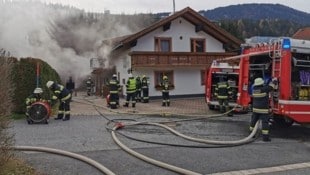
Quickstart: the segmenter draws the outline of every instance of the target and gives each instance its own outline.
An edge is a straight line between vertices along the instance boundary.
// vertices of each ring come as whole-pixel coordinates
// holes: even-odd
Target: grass
[[[18,159],[10,159],[9,161],[4,164],[4,165],[0,167],[1,171],[0,170],[0,175],[44,175],[38,172],[33,168],[28,165],[24,162]]]
[[[11,115],[11,119],[16,120],[26,119],[26,115],[24,114],[19,114],[15,113]]]

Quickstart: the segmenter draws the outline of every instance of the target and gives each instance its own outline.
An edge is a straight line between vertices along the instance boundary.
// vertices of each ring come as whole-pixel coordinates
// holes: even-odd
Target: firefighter
[[[62,85],[58,84],[53,81],[48,81],[46,85],[48,89],[49,89],[53,92],[52,101],[54,101],[59,100],[60,102],[58,110],[58,115],[56,119],[55,117],[55,120],[59,120],[62,119],[63,121],[70,120],[70,107],[71,95],[69,90],[67,89]]]
[[[109,94],[110,92],[109,101],[109,106],[113,109],[117,108],[117,107],[119,104],[119,94],[118,94],[120,90],[120,85],[118,80],[117,79],[117,75],[115,74],[113,74],[112,78],[109,82]]]
[[[142,87],[143,103],[148,103],[149,101],[149,85],[147,77],[144,75],[143,74],[141,83]]]
[[[124,105],[122,106],[127,107],[128,107],[130,100],[132,101],[132,107],[135,108],[136,102],[136,96],[135,98],[136,90],[136,80],[131,73],[130,75],[129,73],[129,79],[127,80],[126,87],[126,92],[127,96],[126,97],[126,101]]]
[[[163,80],[161,84],[162,90],[162,106],[170,106],[170,102],[169,89],[169,83],[168,78],[167,76],[163,76]]]
[[[70,76],[68,81],[66,83],[66,88],[70,91],[71,97],[72,100],[72,95],[75,88],[75,84],[74,81],[73,81],[71,76]]]
[[[87,94],[89,97],[92,93],[92,89],[94,85],[94,82],[92,80],[90,76],[86,82]]]
[[[215,90],[215,96],[217,97],[219,105],[219,108],[220,112],[224,113],[230,110],[229,107],[229,102],[228,104],[229,97],[232,93],[231,89],[227,81],[224,81],[224,79],[220,79],[220,80],[217,84]],[[228,116],[233,116],[232,112],[230,112],[229,111]]]
[[[269,103],[269,92],[276,88],[277,83],[277,79],[273,79],[269,84],[265,84],[263,79],[261,78],[256,78],[254,81],[253,94],[252,92],[253,98],[253,110],[252,117],[250,125],[250,131],[252,131],[256,123],[259,119],[262,121],[262,131],[263,141],[266,142],[271,141],[270,137],[269,136],[269,120],[270,116]]]
[[[140,77],[138,75],[136,78],[136,98],[137,102],[141,102],[141,90],[142,86]]]
[[[27,97],[25,101],[26,105],[26,113],[25,113],[27,117],[27,121],[29,117],[29,109],[30,109],[32,104],[35,102],[42,101],[42,102],[46,102],[47,101],[42,98],[42,96],[43,90],[40,88],[35,88],[35,89],[31,95]]]

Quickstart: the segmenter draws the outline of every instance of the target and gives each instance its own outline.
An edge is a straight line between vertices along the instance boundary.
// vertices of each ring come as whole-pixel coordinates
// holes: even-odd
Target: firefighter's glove
[[[272,82],[274,85],[278,85],[278,79],[277,78],[273,78],[272,81]]]

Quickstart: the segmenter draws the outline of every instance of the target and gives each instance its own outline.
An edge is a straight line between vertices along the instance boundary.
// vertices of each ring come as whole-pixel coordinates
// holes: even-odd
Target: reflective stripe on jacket
[[[230,87],[227,82],[220,82],[218,83],[217,84],[217,85],[215,89],[215,94],[216,94],[218,99],[228,99],[228,95],[231,94],[231,90]]]
[[[161,83],[162,88],[162,92],[169,92],[169,84],[168,80],[164,80],[162,84]]]
[[[136,80],[132,77],[127,80],[126,88],[126,92],[129,93],[135,93],[136,91]]]
[[[53,98],[54,100],[56,96],[57,99],[59,99],[63,101],[68,100],[71,96],[71,94],[69,90],[63,87],[65,86],[57,84],[55,87],[54,92],[53,90],[54,95]]]
[[[109,82],[109,90],[110,94],[117,94],[119,92],[120,88],[119,82],[116,80],[115,79],[111,79]]]
[[[253,89],[253,94],[252,92],[253,100],[253,112],[267,114],[269,113],[269,93],[273,88],[270,86],[264,85],[260,85],[262,86],[254,86]]]

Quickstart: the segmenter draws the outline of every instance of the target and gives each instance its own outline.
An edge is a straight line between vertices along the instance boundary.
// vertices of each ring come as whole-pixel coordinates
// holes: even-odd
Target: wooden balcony
[[[181,52],[131,52],[130,54],[131,58],[132,68],[145,67],[156,67],[183,66],[181,67],[187,66],[191,66],[204,67],[209,66],[212,62],[213,60],[218,59],[224,58],[237,55],[236,53],[215,52],[209,53],[203,53]]]

